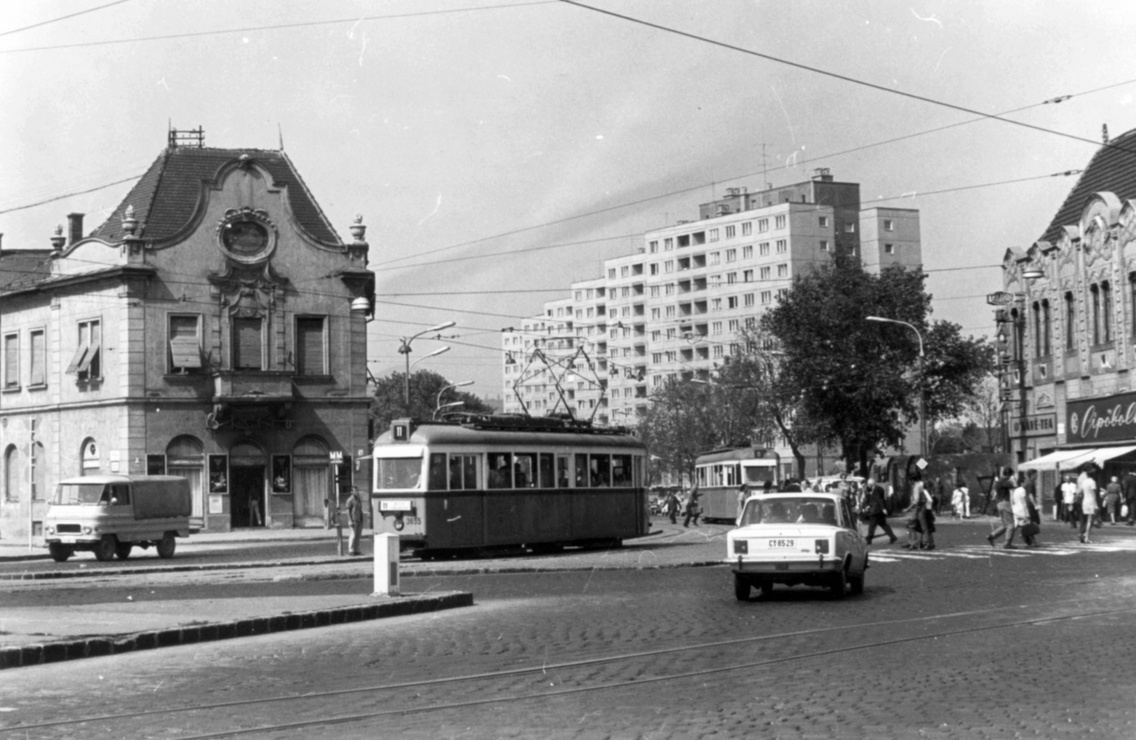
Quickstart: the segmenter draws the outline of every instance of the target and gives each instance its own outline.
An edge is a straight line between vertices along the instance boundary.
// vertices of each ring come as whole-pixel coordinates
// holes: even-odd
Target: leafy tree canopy
[[[865,471],[869,455],[882,447],[901,445],[907,426],[917,422],[921,387],[925,389],[928,422],[957,415],[973,398],[982,378],[991,370],[992,354],[984,339],[962,338],[957,325],[939,321],[928,324],[931,297],[924,291],[925,273],[896,266],[883,269],[878,275],[866,272],[855,258],[841,255],[796,280],[777,306],[762,317],[762,328],[775,337],[780,352],[779,379],[798,394],[795,422],[804,442],[841,446],[843,459]],[[919,332],[898,324],[867,321],[867,316],[877,316],[908,323]],[[922,379],[919,372],[920,335],[925,353]]]
[[[474,394],[462,392],[457,388],[449,388],[439,399],[439,394],[454,382],[434,372],[426,370],[418,370],[410,374],[410,409],[408,415],[404,399],[406,374],[395,372],[378,379],[371,405],[370,414],[375,432],[379,434],[388,429],[392,420],[409,416],[418,419],[431,419],[438,405],[461,401],[463,405],[444,409],[440,414],[447,410],[464,411],[476,413],[492,413],[492,408]]]

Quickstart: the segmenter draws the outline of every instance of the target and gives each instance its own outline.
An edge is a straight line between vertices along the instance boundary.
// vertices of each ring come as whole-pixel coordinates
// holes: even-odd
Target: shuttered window
[[[30,366],[29,385],[34,386],[41,386],[46,384],[46,350],[45,331],[41,329],[30,332]]]
[[[19,345],[19,334],[11,334],[3,336],[3,389],[14,389],[19,387]]]
[[[233,322],[233,369],[238,370],[263,370],[263,364],[261,335],[262,331],[262,320],[258,318],[235,318]]]
[[[79,335],[79,341],[77,350],[65,373],[75,373],[80,381],[90,381],[101,377],[101,365],[100,348],[101,337],[99,320],[82,322],[78,323]]]
[[[170,315],[169,320],[169,364],[171,372],[186,372],[200,369],[202,365],[199,336],[199,316]]]
[[[325,321],[323,317],[297,317],[296,322],[296,373],[303,375],[321,375],[326,374],[326,367],[324,350],[325,344]]]

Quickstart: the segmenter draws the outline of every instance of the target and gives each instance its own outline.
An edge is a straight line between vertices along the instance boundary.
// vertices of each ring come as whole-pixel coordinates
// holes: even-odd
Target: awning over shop
[[[1070,470],[1090,461],[1100,465],[1109,460],[1136,451],[1136,446],[1107,447],[1056,451],[1022,464],[1021,469],[1052,470],[1059,467],[1064,470]]]
[[[1021,468],[1025,469],[1046,470],[1051,470],[1055,469],[1059,466],[1067,469],[1069,466],[1065,464],[1068,460],[1080,457],[1096,450],[1077,449],[1079,450],[1058,450],[1022,464]]]

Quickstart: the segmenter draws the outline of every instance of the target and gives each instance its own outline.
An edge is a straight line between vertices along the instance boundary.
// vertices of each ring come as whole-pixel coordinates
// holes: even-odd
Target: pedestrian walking
[[[684,527],[688,527],[692,521],[695,527],[699,526],[698,522],[701,512],[699,501],[701,494],[696,484],[692,489],[686,506],[686,510],[684,522]]]
[[[999,477],[994,486],[995,506],[1000,522],[999,528],[989,534],[986,538],[991,547],[995,547],[995,541],[1005,533],[1006,538],[1003,547],[1007,549],[1015,549],[1013,542],[1017,530],[1011,502],[1011,495],[1014,488],[1013,471],[1007,467],[1001,469]]]
[[[350,526],[349,551],[350,555],[361,555],[360,544],[362,536],[364,517],[363,503],[357,489],[353,487],[347,502],[348,521]]]
[[[1112,476],[1106,487],[1104,496],[1103,511],[1108,517],[1111,526],[1115,526],[1117,522],[1120,502],[1122,495],[1122,489],[1117,476]]]
[[[1082,470],[1078,479],[1078,487],[1080,502],[1080,542],[1090,544],[1090,533],[1099,514],[1098,489],[1095,481],[1087,468]]]
[[[667,493],[665,504],[665,512],[669,518],[672,524],[677,524],[677,516],[680,509],[680,502],[675,492],[672,490]]]
[[[259,502],[255,497],[251,501],[250,510],[251,526],[255,526],[258,527],[263,526],[263,523],[260,511]]]
[[[1124,477],[1122,488],[1124,493],[1124,504],[1127,508],[1127,512],[1125,515],[1126,524],[1129,526],[1136,524],[1136,471],[1129,470]]]
[[[952,494],[951,506],[955,517],[961,520],[969,518],[970,512],[969,490],[963,481],[959,480]]]
[[[1078,487],[1072,474],[1066,474],[1061,485],[1061,495],[1063,510],[1062,512],[1063,516],[1062,521],[1069,524],[1071,528],[1076,529],[1078,519],[1076,505],[1078,497]]]
[[[925,488],[919,473],[913,473],[912,478],[913,482],[911,496],[911,502],[904,512],[912,512],[912,518],[908,521],[909,541],[903,547],[907,549],[935,550],[934,534],[933,496]]]
[[[889,544],[893,544],[898,540],[887,520],[887,509],[884,488],[878,484],[874,478],[869,478],[865,485],[866,492],[863,504],[863,509],[868,525],[868,530],[866,539],[869,546],[874,538],[877,525],[889,538]]]
[[[1035,547],[1036,543],[1034,535],[1036,526],[1031,519],[1029,503],[1029,494],[1025,475],[1019,471],[1018,478],[1018,484],[1011,493],[1011,508],[1014,519],[1014,525],[1018,528],[1027,547]]]

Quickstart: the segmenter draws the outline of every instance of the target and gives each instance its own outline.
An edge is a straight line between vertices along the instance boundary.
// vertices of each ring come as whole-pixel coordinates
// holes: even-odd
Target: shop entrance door
[[[263,527],[265,523],[265,492],[266,470],[264,465],[250,466],[230,467],[231,528]]]

